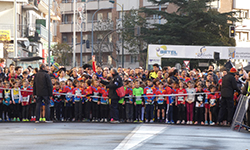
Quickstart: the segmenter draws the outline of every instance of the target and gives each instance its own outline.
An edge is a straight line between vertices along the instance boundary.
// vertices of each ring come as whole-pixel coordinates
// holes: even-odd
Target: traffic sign
[[[190,61],[189,60],[185,60],[183,61],[186,69],[190,70]]]

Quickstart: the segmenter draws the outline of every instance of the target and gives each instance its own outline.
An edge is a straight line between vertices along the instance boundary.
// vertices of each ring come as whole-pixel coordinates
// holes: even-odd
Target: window
[[[138,61],[138,56],[136,55],[131,55],[131,63],[134,63]]]
[[[67,43],[67,36],[65,35],[62,36],[62,41],[66,43]]]
[[[123,19],[122,18],[122,12],[120,10],[119,14],[118,18],[119,16],[119,20]]]
[[[98,21],[103,20],[103,13],[98,13],[97,15],[97,19]]]
[[[109,35],[108,38],[108,42],[111,43],[112,43],[112,35]]]
[[[108,20],[112,20],[112,13],[110,12],[108,12],[107,17]]]
[[[103,37],[103,35],[99,34],[98,33],[97,39],[97,43],[100,43],[102,41]]]
[[[112,64],[112,58],[109,54],[108,57],[108,64]]]
[[[76,37],[76,44],[77,42],[77,35]],[[72,44],[73,42],[73,36],[72,38]]]
[[[240,37],[242,37],[242,41],[248,41],[249,40],[248,37],[248,32],[242,32],[242,36]]]

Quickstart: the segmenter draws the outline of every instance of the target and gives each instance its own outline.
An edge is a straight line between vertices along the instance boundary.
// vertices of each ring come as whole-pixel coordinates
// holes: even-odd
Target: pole
[[[123,31],[122,32],[122,68],[124,68],[124,44]],[[124,6],[122,3],[122,27],[123,29],[123,25],[124,13],[123,15],[124,8],[123,10]]]
[[[161,16],[159,14],[159,24],[161,24]],[[159,11],[161,11],[161,4],[159,4]]]
[[[16,2],[17,4],[16,0],[14,0],[14,58],[17,58],[18,49],[17,48],[17,9],[16,6],[17,8],[16,4],[17,6]]]
[[[73,15],[73,67],[77,66],[76,65],[76,28],[75,30],[76,22],[76,17],[75,13],[76,9],[76,0],[74,0],[73,6],[74,4],[73,8],[73,12],[74,10]]]
[[[50,40],[51,42],[50,35],[50,0],[48,0],[48,63],[49,67],[51,62],[49,61],[51,60],[50,57],[50,43],[51,45]]]
[[[80,44],[81,42],[80,53],[80,66],[82,66],[82,30],[83,26],[82,28],[83,20],[81,23],[81,40]]]

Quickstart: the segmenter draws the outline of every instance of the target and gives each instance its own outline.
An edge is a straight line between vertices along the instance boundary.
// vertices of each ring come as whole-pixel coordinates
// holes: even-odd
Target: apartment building
[[[50,41],[52,45],[54,41],[55,42],[61,42],[61,35],[58,29],[60,22],[61,18],[60,16],[59,1],[51,1],[50,13],[51,15],[51,20],[48,20],[48,11],[49,5],[48,0],[17,0],[17,15],[17,57],[20,59],[14,59],[17,60],[17,64],[25,67],[29,65],[34,67],[38,67],[39,63],[47,61],[49,36],[48,34],[48,30],[50,27]],[[8,54],[9,55],[4,57],[6,58],[8,63],[12,63],[14,56],[14,49],[13,45],[14,37],[14,0],[0,0],[0,31],[10,31],[10,36],[11,41],[9,41]],[[41,57],[45,58],[44,60],[40,60],[29,62],[23,62],[21,58],[31,58],[36,56],[36,58]],[[50,26],[48,25],[50,21]]]
[[[101,51],[98,50],[101,42],[104,37],[109,31],[117,29],[122,27],[122,16],[127,12],[132,9],[138,9],[141,7],[147,7],[153,9],[159,9],[159,6],[155,5],[151,3],[146,0],[115,0],[115,4],[109,2],[109,0],[77,0],[76,5],[75,14],[76,12],[76,24],[75,28],[76,32],[76,63],[78,67],[80,65],[81,37],[81,31],[82,33],[82,41],[90,41],[90,47],[86,49],[86,44],[83,44],[82,49],[83,62],[86,63],[90,61],[92,52],[91,43],[92,33],[91,35],[92,27],[92,16],[93,18],[93,30],[94,34],[93,39],[93,52],[96,57],[96,60],[102,62],[102,65],[111,66],[117,67],[122,65],[122,43],[121,32],[116,32],[110,35],[105,39],[104,43],[101,48]],[[74,6],[73,0],[63,0],[61,3],[60,8],[62,16],[62,23],[60,26],[60,31],[62,34],[62,42],[65,42],[71,45],[73,44],[73,30],[74,26],[73,20]],[[145,64],[145,62],[139,62],[139,58],[138,54],[131,54],[125,48],[124,53],[124,67],[129,67],[134,68],[138,67],[142,64]],[[151,16],[147,18],[149,23],[159,23],[159,16]],[[162,11],[176,11],[176,7],[167,7],[170,5],[166,4],[161,6]],[[162,20],[161,23],[166,23],[166,20]],[[122,4],[124,12],[122,14]],[[94,16],[92,15],[97,12]]]
[[[249,47],[250,49],[250,14],[249,16],[250,8],[250,1],[248,0],[216,0],[211,4],[213,8],[216,8],[219,12],[224,13],[232,11],[236,11],[235,17],[239,18],[243,21],[239,22],[235,22],[235,23],[236,29],[235,27],[236,33],[235,39],[236,41],[236,46],[239,47]],[[240,66],[242,63],[245,67],[250,61],[250,60],[246,60],[241,59],[237,60],[233,60],[234,64],[235,62],[236,67],[240,67]]]

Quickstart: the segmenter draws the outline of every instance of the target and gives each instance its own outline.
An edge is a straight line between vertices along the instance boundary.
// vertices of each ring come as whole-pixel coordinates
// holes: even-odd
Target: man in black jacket
[[[113,77],[113,79],[109,82],[102,80],[101,81],[102,84],[106,85],[106,88],[109,88],[109,97],[111,100],[111,108],[110,113],[112,119],[113,117],[113,121],[110,122],[112,123],[119,123],[119,115],[118,106],[118,102],[120,99],[120,98],[117,94],[116,89],[122,86],[123,86],[122,78],[119,75],[116,70],[116,69],[112,68],[114,69],[111,69],[111,73]]]
[[[218,121],[219,123],[223,121],[223,118],[227,107],[228,114],[227,118],[227,120],[229,124],[231,124],[233,116],[233,111],[234,113],[233,107],[234,103],[233,98],[234,94],[234,90],[235,90],[239,93],[240,93],[240,89],[238,89],[235,77],[234,78],[234,74],[238,71],[234,68],[231,68],[229,73],[223,77],[222,81],[221,94],[221,107],[219,113]]]
[[[50,119],[50,110],[49,106],[50,102],[50,97],[52,97],[53,93],[52,95],[53,86],[51,81],[50,76],[46,70],[46,68],[45,64],[41,64],[40,66],[40,70],[39,71],[36,75],[34,79],[33,91],[33,95],[36,96],[37,96],[36,107],[36,122],[39,121],[40,117],[40,110],[42,102],[43,99],[45,103],[45,115],[46,121],[49,121]]]

